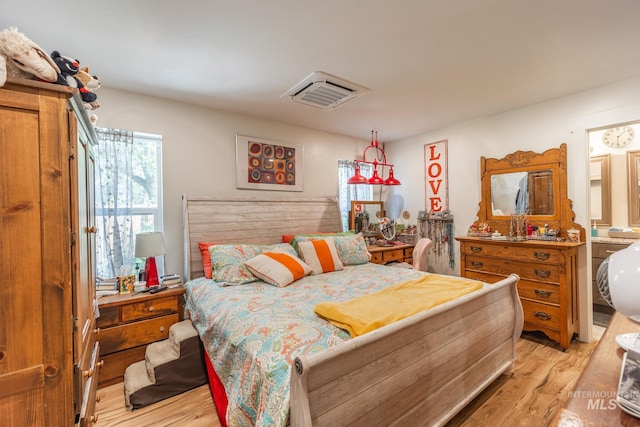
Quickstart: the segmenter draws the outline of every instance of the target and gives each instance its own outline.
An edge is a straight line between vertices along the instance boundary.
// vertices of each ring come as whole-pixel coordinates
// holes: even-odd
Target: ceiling
[[[62,2],[58,0],[31,0],[27,2],[4,2],[0,19],[0,28],[14,26],[50,53],[53,49],[79,60],[99,76],[103,86],[157,96],[365,139],[376,129],[381,141],[397,140],[451,124],[522,107],[640,75],[640,3],[636,0],[395,0],[321,0],[194,0],[182,2],[171,0],[95,0],[86,3]],[[323,71],[370,89],[366,94],[330,111],[294,103],[283,94],[314,71]]]

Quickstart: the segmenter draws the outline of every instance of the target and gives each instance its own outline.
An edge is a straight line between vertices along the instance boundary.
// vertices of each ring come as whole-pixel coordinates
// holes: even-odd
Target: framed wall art
[[[240,135],[236,135],[236,186],[240,189],[248,189],[286,191],[303,191],[303,159],[304,151],[302,145]]]

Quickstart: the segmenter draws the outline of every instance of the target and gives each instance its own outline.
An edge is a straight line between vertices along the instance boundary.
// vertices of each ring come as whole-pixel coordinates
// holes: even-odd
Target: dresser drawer
[[[530,325],[539,326],[546,329],[550,329],[558,331],[560,328],[560,310],[558,306],[551,305],[530,301],[525,299],[521,299],[524,313],[524,323]]]
[[[559,282],[560,270],[559,266],[540,262],[525,262],[506,259],[489,258],[476,256],[467,256],[465,259],[465,268],[469,270],[481,270],[506,276],[512,273],[516,273],[523,279],[529,279],[553,282]]]
[[[613,253],[626,248],[628,244],[601,243],[594,242],[592,245],[592,257],[605,259]]]
[[[177,313],[169,315],[113,327],[101,331],[100,336],[100,342],[102,349],[102,354],[108,354],[113,352],[138,346],[168,338],[169,333],[169,329],[171,325],[179,321],[179,315]]]
[[[125,322],[173,313],[178,311],[178,301],[177,297],[167,297],[131,304],[121,306],[121,320]]]
[[[383,261],[385,264],[393,261],[398,261],[402,262],[404,258],[404,253],[402,249],[397,249],[399,250],[393,250],[382,252],[382,257]]]
[[[560,304],[560,294],[559,285],[550,283],[530,281],[525,279],[521,279],[518,284],[518,295],[522,298],[553,304]]]
[[[556,264],[564,263],[564,258],[561,250],[541,247],[542,248],[519,246],[514,244],[510,245],[501,245],[472,242],[474,243],[465,243],[464,248],[464,254],[469,255],[479,255],[483,257],[490,257],[506,259],[510,259],[516,261],[539,261],[547,263]]]
[[[370,262],[378,264],[382,264],[383,263],[382,252],[371,253],[371,256],[372,254]]]

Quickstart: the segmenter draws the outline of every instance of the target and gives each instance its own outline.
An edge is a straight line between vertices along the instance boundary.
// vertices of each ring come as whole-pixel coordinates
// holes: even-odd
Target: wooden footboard
[[[290,418],[292,426],[326,426],[347,425],[351,426],[398,425],[443,425],[501,374],[510,368],[515,358],[516,343],[520,336],[523,324],[522,308],[517,293],[518,275],[512,274],[507,278],[482,290],[350,340],[322,352],[296,358],[291,377]]]

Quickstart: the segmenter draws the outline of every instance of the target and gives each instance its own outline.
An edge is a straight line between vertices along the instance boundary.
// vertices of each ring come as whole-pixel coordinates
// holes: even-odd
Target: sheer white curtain
[[[96,156],[96,212],[97,234],[96,238],[97,264],[97,271],[98,277],[106,278],[118,276],[122,266],[130,271],[133,261],[135,237],[132,222],[133,198],[133,174],[132,157],[134,132],[130,131],[106,128],[96,128],[98,139],[98,144]]]
[[[355,174],[355,163],[350,160],[339,160],[338,171],[338,182],[339,188],[338,195],[343,227],[343,231],[348,230],[349,226],[348,219],[348,215],[351,208],[351,200],[373,201],[373,186],[369,185],[359,185],[347,184],[347,180]],[[371,165],[360,163],[361,174],[366,177],[371,177],[373,169]]]

